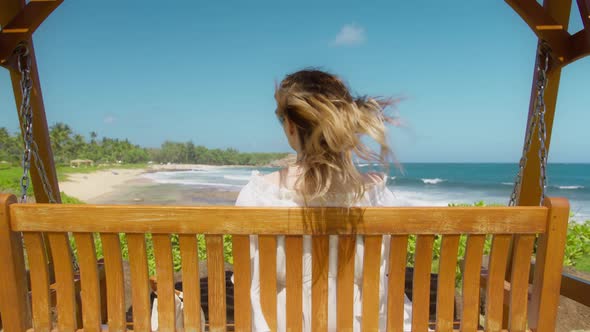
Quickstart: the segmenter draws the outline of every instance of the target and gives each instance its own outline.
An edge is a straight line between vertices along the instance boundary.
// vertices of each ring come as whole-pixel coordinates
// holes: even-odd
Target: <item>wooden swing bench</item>
[[[458,258],[463,259],[460,322],[460,331],[501,331],[504,323],[512,331],[554,331],[569,210],[568,201],[560,198],[546,199],[544,207],[484,207],[311,209],[274,208],[65,205],[57,204],[17,204],[14,196],[0,195],[0,307],[5,331],[50,331],[53,327],[49,290],[49,274],[43,235],[47,237],[54,264],[57,320],[56,327],[59,331],[98,331],[102,330],[101,303],[94,233],[100,234],[104,254],[108,331],[123,331],[127,329],[125,312],[123,266],[119,233],[126,234],[130,261],[134,331],[149,331],[151,316],[146,234],[152,234],[158,287],[159,331],[175,331],[174,287],[172,250],[180,250],[184,297],[184,331],[199,331],[201,326],[197,234],[205,234],[208,272],[208,330],[225,331],[227,327],[226,315],[223,235],[232,234],[234,265],[234,327],[236,331],[249,331],[251,327],[249,234],[259,234],[262,307],[271,329],[276,331],[276,235],[286,235],[286,323],[289,331],[300,331],[302,326],[302,234],[313,234],[312,326],[314,331],[327,331],[328,306],[327,267],[328,235],[339,234],[337,323],[339,331],[352,331],[353,321],[354,234],[364,235],[365,245],[363,276],[362,331],[378,331],[380,235],[391,234],[387,319],[388,331],[402,331],[404,315],[403,299],[407,258],[408,236],[416,235],[412,300],[413,306],[412,331],[427,331],[429,326],[430,283],[434,236],[442,236],[441,253],[439,261],[435,326],[437,331],[453,331],[455,284]],[[482,292],[485,298],[483,321],[480,317],[480,274],[485,238],[491,236],[492,245],[485,288]],[[80,275],[80,293],[76,294],[74,283],[74,269],[68,239],[70,235],[75,239]],[[534,248],[536,253],[532,291],[529,299],[529,270]],[[464,257],[457,257],[461,235],[467,235],[467,244]],[[504,294],[507,266],[511,270],[509,299]],[[509,322],[503,322],[503,303],[509,302]],[[179,248],[173,248],[170,234],[179,234]],[[26,279],[26,267],[30,272],[30,297]],[[76,321],[77,311],[81,311],[82,322]],[[76,296],[81,298],[81,307],[77,309]]]

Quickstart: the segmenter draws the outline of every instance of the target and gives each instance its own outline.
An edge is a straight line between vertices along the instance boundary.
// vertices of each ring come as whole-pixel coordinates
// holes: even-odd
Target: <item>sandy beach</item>
[[[71,196],[75,197],[85,202],[87,202],[95,198],[109,193],[115,190],[116,187],[122,185],[127,182],[138,178],[139,175],[145,173],[146,169],[114,169],[110,170],[103,170],[91,173],[78,173],[68,174],[68,180],[60,183],[60,190]]]
[[[216,189],[195,191],[192,187],[182,187],[156,183],[143,175],[160,171],[169,172],[194,170],[199,171],[207,171],[231,168],[235,166],[218,166],[194,164],[167,164],[165,165],[154,165],[141,169],[129,169],[117,168],[101,170],[90,173],[72,173],[67,175],[67,180],[60,182],[60,190],[86,203],[99,204],[182,205],[232,205],[239,191],[234,188],[229,190],[220,190]]]

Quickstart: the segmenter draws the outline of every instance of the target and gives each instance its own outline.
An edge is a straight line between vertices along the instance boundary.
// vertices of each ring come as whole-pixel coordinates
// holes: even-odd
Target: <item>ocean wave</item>
[[[251,177],[252,176],[240,175],[223,175],[224,180],[225,179],[232,180],[245,181],[249,181]]]
[[[505,185],[513,186],[515,184],[511,182],[503,182],[500,184]]]
[[[436,184],[447,181],[445,179],[435,178],[433,179],[423,178],[421,179],[424,184]]]
[[[570,186],[556,186],[556,188],[564,190],[572,190],[579,189],[583,189],[586,187],[579,185],[572,185]]]
[[[143,176],[159,184],[173,184],[184,185],[201,186],[223,188],[235,188],[239,189],[243,187],[243,185],[239,185],[217,182],[205,182],[193,179],[178,179],[168,178],[149,176]]]

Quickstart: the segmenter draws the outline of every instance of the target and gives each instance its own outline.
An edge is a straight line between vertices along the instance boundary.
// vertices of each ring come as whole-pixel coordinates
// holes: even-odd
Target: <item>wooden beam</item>
[[[569,35],[567,31],[567,22],[556,20],[554,15],[541,6],[536,0],[505,0],[521,17],[529,26],[538,37],[538,38],[547,42],[553,51],[554,56],[561,61],[566,58],[568,53]],[[571,0],[565,0],[571,4]]]
[[[577,2],[583,25],[585,30],[589,31],[590,29],[590,0],[577,0]]]
[[[11,19],[9,23],[3,24],[0,33],[0,65],[7,65],[9,59],[15,46],[22,40],[27,40],[41,24],[64,0],[31,0],[16,16]]]
[[[300,208],[187,207],[137,206],[107,205],[16,204],[11,207],[11,226],[14,231],[56,232],[139,233],[149,232],[153,233],[261,235],[348,234],[352,231],[360,235],[388,234],[394,230],[397,234],[459,234],[463,233],[484,234],[506,233],[529,234],[544,232],[547,209],[543,207],[428,207],[414,208],[410,207],[394,208],[326,208],[304,209]]]
[[[525,167],[518,201],[519,205],[530,206],[539,205],[541,194],[541,188],[539,183],[540,175],[540,161],[538,153],[540,145],[537,130],[533,131],[533,138],[527,155],[527,163]],[[561,67],[557,66],[553,66],[548,73],[548,81],[545,91],[545,96],[546,112],[545,116],[546,130],[546,148],[548,154],[550,146],[552,129],[556,106],[561,72]],[[557,24],[563,25],[565,31],[567,31],[571,9],[571,0],[545,0],[544,7],[545,13],[553,18]],[[529,109],[529,119],[534,111],[537,92],[536,84],[538,77],[536,69],[539,60],[537,59],[535,66]],[[535,54],[538,54],[539,45]]]
[[[590,55],[590,28],[586,28],[588,29],[582,30],[570,37],[570,47],[568,56],[564,62],[566,64],[571,63],[586,56]]]
[[[38,146],[40,161],[44,166],[48,181],[49,186],[54,195],[55,200],[60,203],[61,199],[53,157],[49,138],[49,134],[42,95],[33,42],[31,38],[27,38],[30,50],[31,64],[31,77],[33,81],[33,89],[31,97],[31,103],[33,115],[33,137]],[[25,7],[25,0],[0,0],[0,26],[4,26],[13,20]],[[32,166],[30,172],[36,201],[42,203],[48,203],[49,199],[43,188],[40,175],[35,166],[35,158],[32,157]],[[10,74],[18,113],[18,108],[22,99],[20,88],[20,84],[21,74],[16,70],[10,70]]]

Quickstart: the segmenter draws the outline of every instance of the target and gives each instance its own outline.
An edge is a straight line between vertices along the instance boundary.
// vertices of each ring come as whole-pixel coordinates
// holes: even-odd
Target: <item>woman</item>
[[[367,97],[353,98],[345,84],[337,76],[318,70],[302,70],[287,76],[276,89],[275,98],[277,103],[276,116],[282,125],[290,145],[297,153],[297,162],[293,165],[264,176],[254,172],[250,181],[240,192],[236,206],[389,206],[394,204],[394,196],[386,186],[387,176],[378,173],[362,174],[355,167],[353,157],[386,166],[390,151],[386,136],[386,123],[394,121],[385,115],[384,109],[392,105],[392,101]],[[252,283],[251,292],[253,312],[253,330],[258,331],[270,331],[260,308],[258,253],[257,236],[252,236],[250,248],[252,263]],[[329,331],[336,331],[336,288],[338,241],[337,236],[330,236],[329,246],[328,327]],[[311,331],[311,237],[303,236],[303,320],[304,331]],[[278,331],[286,331],[285,314],[285,262],[284,237],[279,237],[277,241]],[[354,296],[354,331],[360,331],[362,307],[362,277],[363,237],[357,235],[355,259]],[[389,245],[390,236],[383,236],[380,272],[380,330],[385,331],[387,305],[386,300]],[[363,143],[363,135],[373,139],[380,148],[380,152],[376,153]],[[405,329],[410,329],[411,305],[406,297]]]

